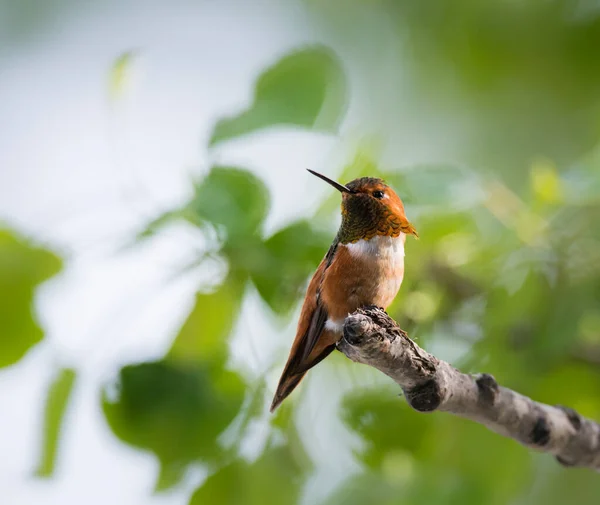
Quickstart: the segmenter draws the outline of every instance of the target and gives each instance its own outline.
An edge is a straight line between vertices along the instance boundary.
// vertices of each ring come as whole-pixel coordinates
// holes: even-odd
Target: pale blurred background
[[[274,417],[267,409],[290,345],[307,279],[329,247],[339,221],[339,195],[303,169],[310,167],[345,182],[359,175],[382,175],[400,194],[421,238],[407,243],[405,282],[389,313],[425,348],[468,372],[489,371],[502,383],[543,402],[565,404],[600,420],[600,33],[599,1],[482,2],[429,0],[243,2],[189,1],[76,2],[72,0],[0,0],[0,503],[5,504],[366,504],[597,504],[600,480],[592,471],[562,468],[551,456],[535,454],[472,423],[440,414],[412,413],[388,379],[337,354],[315,369]]]

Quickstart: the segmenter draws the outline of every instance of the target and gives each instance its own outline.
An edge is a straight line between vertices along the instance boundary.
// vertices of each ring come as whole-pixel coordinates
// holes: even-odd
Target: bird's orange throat
[[[403,208],[394,208],[381,205],[371,199],[356,197],[345,200],[342,206],[342,222],[338,234],[338,240],[342,243],[353,243],[362,239],[369,240],[376,236],[393,237],[398,237],[402,234],[418,236],[415,228],[404,215]]]
[[[397,238],[401,236],[412,235],[418,238],[417,232],[413,225],[405,218],[391,214],[380,220],[374,220],[371,222],[364,222],[354,223],[350,222],[342,223],[338,236],[340,242],[344,244],[351,243],[355,243],[361,240],[370,240],[376,237],[384,237]]]

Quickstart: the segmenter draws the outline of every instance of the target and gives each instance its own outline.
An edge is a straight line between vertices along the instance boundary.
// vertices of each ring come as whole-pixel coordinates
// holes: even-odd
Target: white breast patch
[[[393,263],[397,261],[404,262],[404,246],[406,235],[402,232],[399,237],[376,236],[369,240],[362,239],[354,243],[350,243],[345,245],[353,256],[362,257],[380,258],[383,260]]]

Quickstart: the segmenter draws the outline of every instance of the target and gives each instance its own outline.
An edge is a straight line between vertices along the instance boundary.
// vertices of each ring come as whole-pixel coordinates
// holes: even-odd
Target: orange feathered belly
[[[334,261],[325,273],[321,296],[329,317],[326,328],[341,335],[344,319],[358,308],[369,305],[374,305],[387,308],[394,299],[401,285],[404,272],[404,237],[393,238],[389,237],[376,237],[368,241],[360,241],[356,244],[340,245]]]

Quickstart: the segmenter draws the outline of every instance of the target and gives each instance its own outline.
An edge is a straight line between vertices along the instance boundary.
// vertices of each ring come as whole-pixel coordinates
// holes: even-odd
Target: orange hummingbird
[[[295,339],[276,391],[270,410],[274,411],[300,382],[308,370],[328,356],[342,337],[345,318],[360,307],[374,305],[386,309],[394,299],[402,283],[404,271],[404,243],[407,235],[418,236],[416,230],[406,217],[403,203],[397,194],[381,179],[368,177],[357,178],[344,186],[312,170],[307,171],[327,182],[342,193],[342,222],[333,243],[310,281],[302,308]]]

